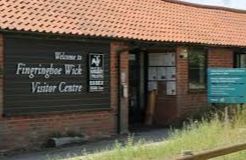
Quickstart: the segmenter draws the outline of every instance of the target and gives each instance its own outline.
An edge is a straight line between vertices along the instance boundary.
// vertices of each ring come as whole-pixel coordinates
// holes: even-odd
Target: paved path
[[[77,146],[69,146],[67,147],[50,149],[38,152],[28,153],[24,153],[7,157],[0,157],[1,160],[42,160],[57,159],[61,160],[69,157],[73,157],[77,155],[82,155],[86,150],[86,153],[92,153],[97,151],[104,150],[107,148],[111,148],[114,146],[116,139],[120,142],[124,142],[127,140],[127,136],[123,137],[121,137],[113,139],[107,140],[102,140],[95,142],[89,142],[85,144]],[[146,141],[156,142],[161,141],[168,138],[168,130],[166,129],[153,129],[149,131],[141,131],[134,133],[134,140],[136,141],[142,139]]]

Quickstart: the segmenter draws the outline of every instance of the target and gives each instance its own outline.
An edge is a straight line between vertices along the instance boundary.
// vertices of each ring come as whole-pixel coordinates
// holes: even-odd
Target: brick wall
[[[200,109],[200,108],[208,106],[207,102],[206,91],[196,92],[190,92],[188,89],[188,59],[186,58],[181,58],[180,55],[181,49],[179,46],[177,49],[177,98],[178,116],[180,117],[189,113],[189,114]],[[233,67],[233,50],[229,49],[219,48],[210,48],[208,52],[208,67]]]
[[[211,48],[210,50],[209,48],[208,60],[209,58],[208,65],[210,67],[233,67],[234,57],[233,50],[229,49],[217,48]]]
[[[64,136],[73,134],[76,135],[84,135],[91,139],[99,138],[107,136],[115,135],[117,127],[117,66],[117,56],[116,51],[120,48],[128,46],[121,42],[110,43],[111,50],[110,55],[110,74],[111,78],[110,82],[111,88],[111,110],[105,111],[86,112],[68,113],[55,113],[42,115],[7,117],[9,118],[0,116],[0,151],[5,151],[19,149],[32,149],[39,148],[46,142],[49,137],[56,135],[64,135]],[[3,64],[3,39],[0,35],[0,66],[4,65]],[[128,65],[127,52],[122,54],[123,61],[122,66],[123,69],[128,70]],[[4,95],[2,93],[3,88],[2,83],[2,77],[0,80],[0,95]],[[3,107],[2,103],[3,99],[1,96],[0,101],[0,115],[1,115]],[[127,123],[127,119],[126,117],[126,121],[122,122],[126,125],[121,125],[128,129]],[[125,108],[124,116],[127,117],[128,111]]]
[[[3,118],[0,123],[0,129],[1,127],[0,136],[0,150],[4,151],[8,150],[19,149],[33,149],[41,147],[47,140],[49,137],[57,135],[67,136],[71,134],[76,135],[83,135],[88,136],[89,139],[93,139],[97,137],[103,137],[115,134],[115,121],[113,116],[111,112],[105,111],[100,112],[82,113],[60,114],[49,115],[29,116],[22,116],[7,118]]]

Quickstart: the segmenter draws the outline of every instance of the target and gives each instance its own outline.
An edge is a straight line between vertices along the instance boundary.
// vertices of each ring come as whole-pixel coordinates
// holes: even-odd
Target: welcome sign
[[[100,44],[80,42],[64,41],[59,41],[49,40],[7,37],[5,41],[5,64],[4,75],[5,79],[4,96],[4,114],[9,115],[23,114],[40,113],[64,111],[72,111],[87,110],[104,109],[110,107],[109,76],[109,44]]]
[[[20,62],[18,64],[17,62],[16,75],[23,76],[25,75],[29,77],[28,78],[33,80],[31,83],[31,92],[34,93],[49,93],[60,92],[62,93],[67,92],[71,93],[72,92],[81,92],[83,87],[82,84],[76,83],[73,84],[62,81],[56,84],[48,83],[46,80],[50,79],[53,76],[78,76],[82,75],[82,70],[83,72],[82,65],[80,64],[71,64],[72,62],[71,61],[82,61],[82,56],[76,53],[57,52],[55,52],[54,55],[54,59],[58,61],[60,61],[69,60],[70,62],[69,63],[65,63],[61,65],[56,65],[52,63],[46,65],[42,64],[28,64]],[[37,77],[40,77],[41,75],[44,79],[44,81],[40,81],[34,79]]]

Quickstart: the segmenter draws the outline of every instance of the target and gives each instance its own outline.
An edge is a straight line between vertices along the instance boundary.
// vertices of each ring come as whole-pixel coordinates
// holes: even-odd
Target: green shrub
[[[232,120],[228,121],[221,120],[220,116],[217,114],[212,115],[213,118],[202,118],[198,121],[196,120],[190,121],[184,125],[183,129],[170,129],[170,137],[162,142],[147,144],[143,140],[136,143],[133,142],[134,137],[129,137],[126,144],[116,142],[115,146],[113,150],[101,152],[94,154],[79,157],[70,159],[71,160],[133,160],[157,160],[170,159],[178,156],[182,151],[186,150],[190,150],[194,152],[194,153],[206,150],[208,150],[227,145],[231,145],[239,143],[246,142],[246,112],[245,110],[240,113],[237,113]],[[220,160],[224,159],[233,160],[246,160],[246,152],[241,152],[239,153],[230,155],[223,157],[217,158]]]

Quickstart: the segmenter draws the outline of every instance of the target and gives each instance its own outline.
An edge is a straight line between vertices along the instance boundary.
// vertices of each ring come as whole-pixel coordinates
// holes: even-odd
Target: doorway
[[[146,91],[145,84],[145,58],[145,54],[139,51],[131,51],[129,55],[129,121],[130,129],[134,128],[138,128],[138,127],[143,125],[144,121],[145,109],[145,103],[146,105],[145,98],[145,89]]]

